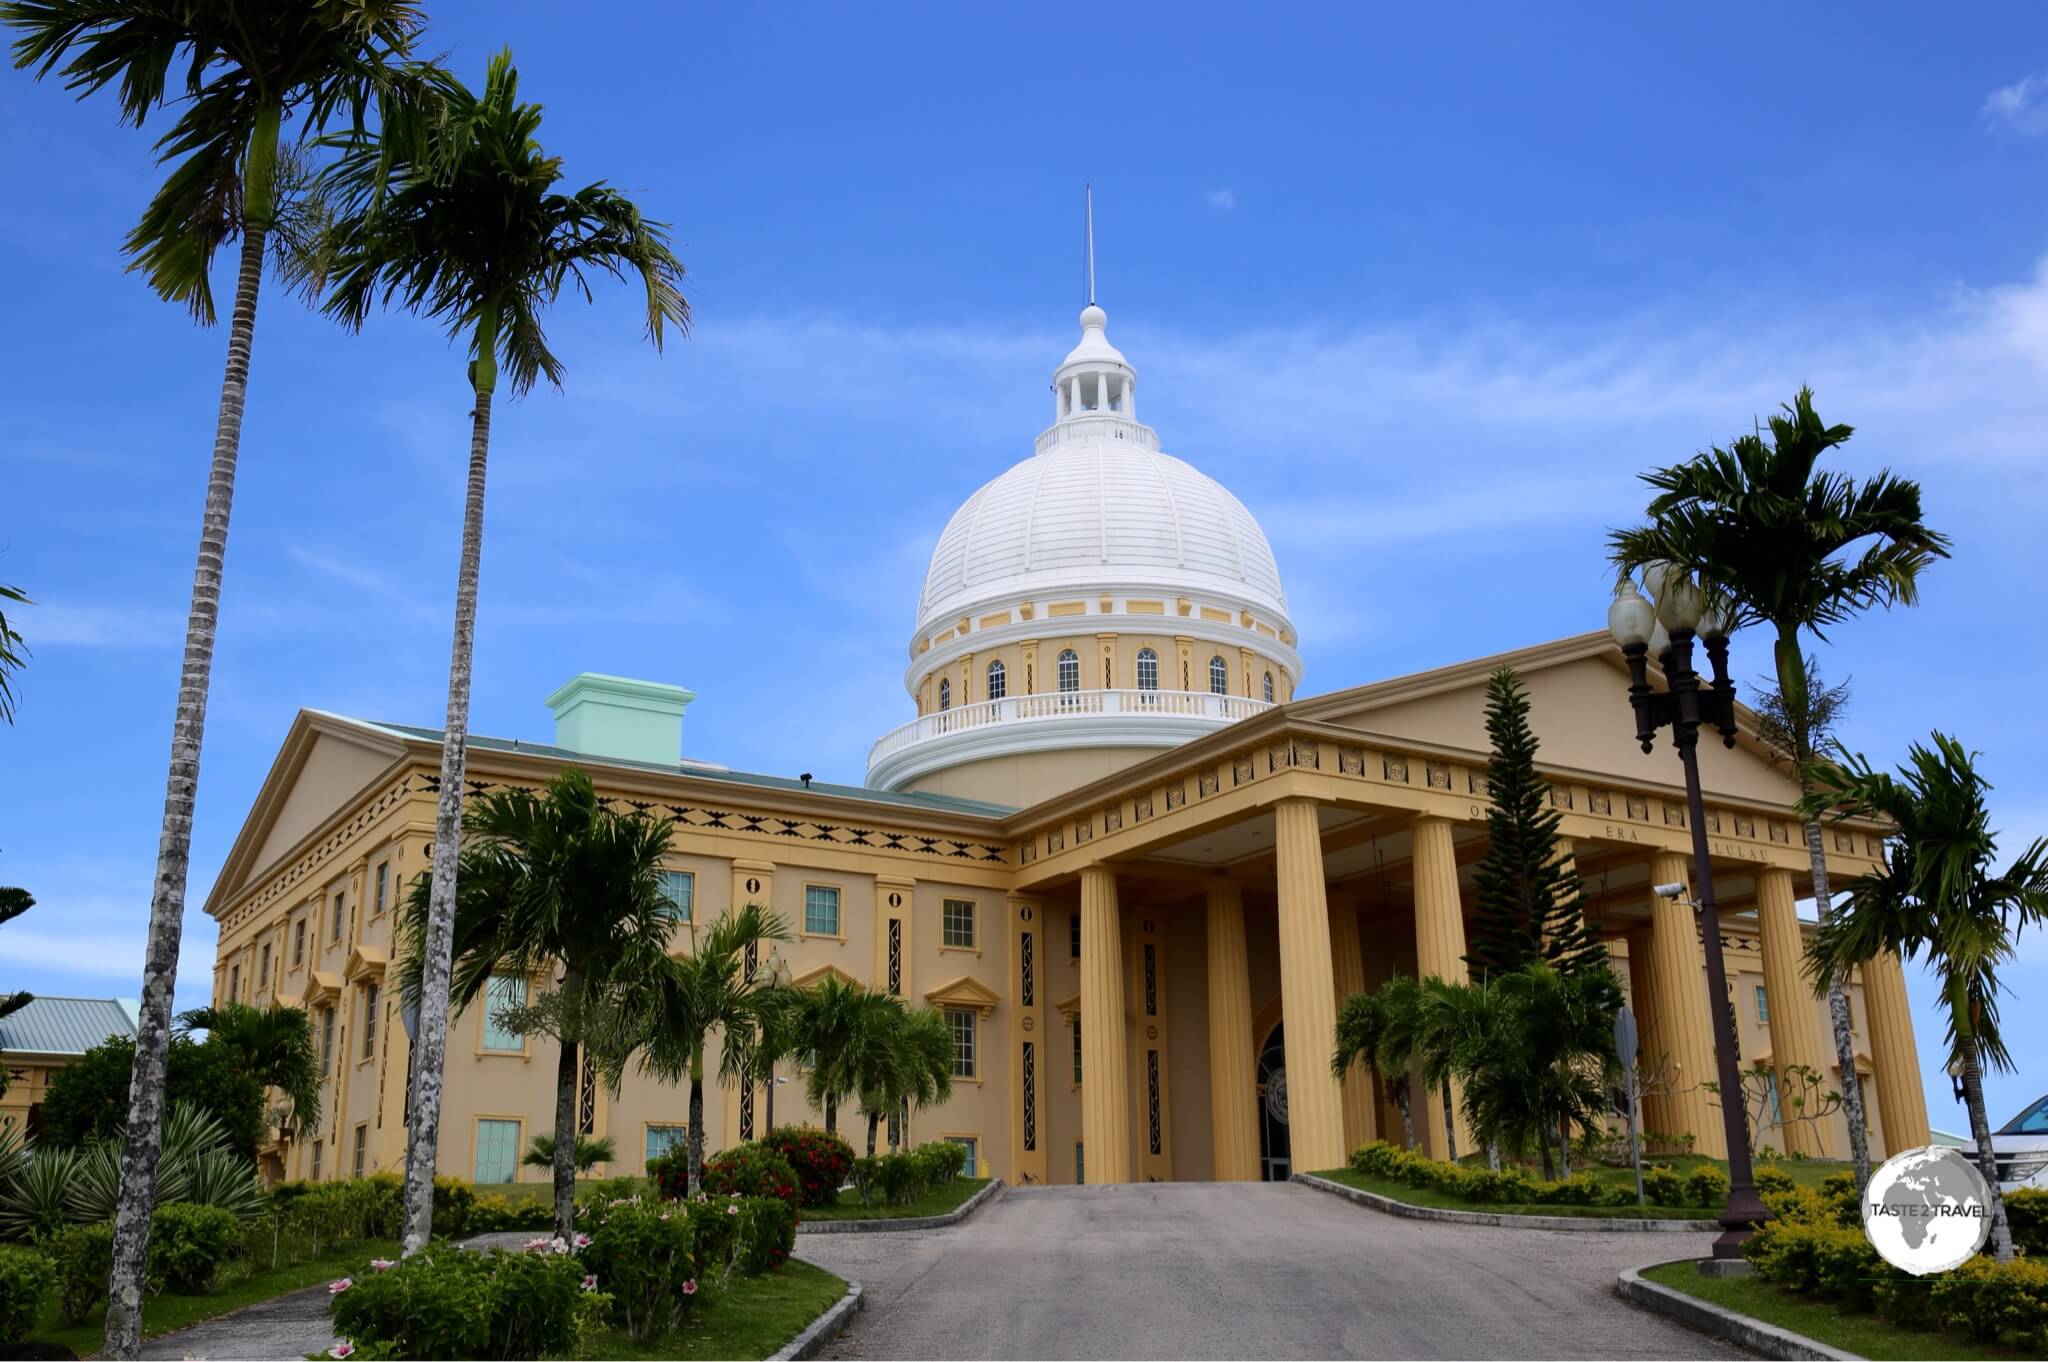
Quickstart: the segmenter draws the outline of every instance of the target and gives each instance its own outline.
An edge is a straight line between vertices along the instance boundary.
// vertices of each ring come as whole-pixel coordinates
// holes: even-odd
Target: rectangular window
[[[312,1145],[310,1165],[310,1180],[316,1181],[320,1180],[322,1173],[324,1146],[324,1141],[316,1139]]]
[[[1076,1086],[1081,1085],[1083,1076],[1082,1063],[1082,1042],[1081,1033],[1082,1019],[1078,1013],[1073,1018],[1072,1066],[1073,1072],[1073,1081]]]
[[[332,1067],[335,1032],[335,1009],[330,1006],[322,1009],[321,1067],[324,1072]]]
[[[673,1150],[682,1148],[687,1138],[687,1126],[679,1124],[650,1124],[646,1127],[645,1146],[645,1161],[651,1162]]]
[[[374,884],[374,903],[373,914],[380,914],[386,909],[388,897],[389,871],[389,863],[379,863],[376,868]]]
[[[366,1122],[355,1127],[352,1161],[352,1177],[359,1179],[365,1177],[368,1127]]]
[[[479,1184],[506,1183],[514,1181],[518,1164],[520,1122],[516,1120],[478,1119],[476,1131],[476,1149],[473,1181]]]
[[[487,1052],[525,1053],[524,1036],[503,1025],[498,1018],[505,1009],[524,1007],[527,1001],[527,980],[518,976],[492,976],[486,985],[486,1006],[483,1028],[482,1048]]]
[[[1086,1185],[1085,1170],[1084,1144],[1077,1141],[1075,1145],[1075,1181],[1077,1185]]]
[[[669,870],[660,873],[660,894],[669,904],[668,915],[672,921],[688,923],[694,921],[694,875],[690,872]]]
[[[304,964],[307,921],[302,917],[294,922],[294,939],[292,964],[295,969]]]
[[[261,951],[260,986],[266,986],[270,976],[272,952],[272,946],[267,940],[262,946]]]
[[[239,965],[231,966],[228,989],[228,1000],[233,1001],[238,1000],[240,972]]]
[[[1756,1013],[1759,1024],[1769,1026],[1769,1011],[1766,990],[1763,985],[1756,985],[1754,989],[1754,996]]]
[[[970,949],[976,947],[976,905],[972,900],[946,899],[942,903],[942,945]]]
[[[378,1011],[381,990],[377,983],[369,983],[366,988],[362,1048],[361,1056],[365,1061],[374,1057],[377,1033]]]
[[[962,1170],[962,1176],[972,1178],[980,1176],[978,1169],[978,1141],[977,1137],[950,1136],[944,1137],[947,1141],[964,1147],[967,1152],[967,1158]]]
[[[973,1079],[976,1075],[976,1031],[978,1016],[972,1009],[946,1009],[944,1015],[954,1041],[953,1077]]]
[[[832,886],[806,885],[805,890],[804,919],[804,934],[836,936],[840,934],[840,890]]]
[[[332,910],[331,941],[338,942],[342,939],[344,919],[345,894],[338,893],[333,897]]]
[[[1075,913],[1069,917],[1070,959],[1079,960],[1081,956],[1081,919],[1079,914]]]

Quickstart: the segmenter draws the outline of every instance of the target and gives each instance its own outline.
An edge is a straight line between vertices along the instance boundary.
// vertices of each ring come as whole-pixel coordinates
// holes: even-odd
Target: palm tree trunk
[[[552,1169],[555,1233],[564,1238],[572,1237],[577,1122],[579,1047],[575,1041],[564,1038],[559,1047]]]
[[[1446,1080],[1440,1087],[1444,1119],[1446,1127],[1446,1161],[1456,1163],[1458,1158],[1455,1131],[1454,1107],[1450,1082]]]
[[[824,1111],[825,1129],[828,1134],[836,1134],[837,1104],[837,1099],[835,1094],[828,1093],[825,1098]]]
[[[1871,1166],[1860,1078],[1856,1071],[1852,1013],[1845,983],[1837,976],[1826,991],[1838,1062],[1842,1108],[1848,1128],[1857,1189],[1860,1198],[1870,1179]],[[1795,633],[1781,630],[1776,644],[1775,657],[1780,692],[1790,715],[1805,716],[1808,700],[1805,662]],[[1809,854],[1814,898],[1822,921],[1832,916],[1832,902],[1819,817],[1807,821],[1802,830]],[[1793,724],[1798,781],[1802,797],[1812,796],[1813,786],[1805,770],[1813,755],[1804,723]]]
[[[1539,1138],[1537,1142],[1541,1150],[1543,1175],[1545,1181],[1554,1180],[1556,1173],[1552,1151],[1549,1146],[1547,1138]]]
[[[1561,1115],[1559,1123],[1560,1155],[1560,1170],[1562,1178],[1569,1178],[1571,1174],[1570,1153],[1570,1117]]]
[[[1412,1151],[1416,1148],[1416,1143],[1409,1101],[1405,1090],[1397,1090],[1396,1101],[1401,1113],[1405,1148]]]
[[[871,1159],[876,1158],[877,1136],[880,1117],[876,1112],[870,1111],[866,1113],[867,1127],[867,1157]]]
[[[704,1103],[703,1099],[704,1065],[703,1048],[701,1040],[693,1049],[690,1068],[689,1133],[689,1148],[685,1197],[692,1195],[701,1188],[703,1157],[703,1123]]]
[[[1487,1151],[1488,1164],[1490,1171],[1497,1173],[1501,1171],[1501,1162],[1498,1141],[1490,1138],[1487,1143]]]
[[[492,398],[495,381],[494,349],[497,326],[496,312],[489,309],[478,327],[479,358],[471,364],[475,399],[439,789],[419,1009],[418,1061],[413,1074],[412,1118],[407,1130],[403,1256],[410,1256],[425,1246],[431,1232],[435,1164],[438,1148],[447,1031],[454,914],[466,763],[466,740]]]
[[[262,168],[266,209],[247,213],[213,451],[192,586],[156,866],[127,1118],[122,1137],[120,1189],[116,1214],[103,1343],[105,1356],[128,1360],[139,1355],[147,1251],[161,1143],[166,1068],[189,863],[192,826],[227,539],[268,225],[267,190],[278,130],[278,113],[260,114],[249,155],[248,171]]]
[[[1998,1179],[1991,1132],[1983,1096],[1980,1051],[1974,1039],[1964,1043],[1963,1066],[1963,1083],[1979,1167],[1990,1189],[1991,1243],[1996,1260],[2001,1263],[2010,1262],[2014,1255],[2014,1248]]]

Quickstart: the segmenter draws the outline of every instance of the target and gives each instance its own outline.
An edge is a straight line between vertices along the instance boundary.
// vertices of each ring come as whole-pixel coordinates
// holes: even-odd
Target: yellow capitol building
[[[1647,1129],[1695,1134],[1700,1153],[1725,1154],[1715,1097],[1707,978],[1693,909],[1650,888],[1689,879],[1691,840],[1677,760],[1642,756],[1624,710],[1627,668],[1605,631],[1304,698],[1300,646],[1272,549],[1255,519],[1227,489],[1162,449],[1136,408],[1137,377],[1092,303],[1053,382],[1054,416],[1027,457],[972,495],[939,534],[909,642],[905,681],[916,715],[875,742],[864,788],[739,772],[681,755],[685,689],[584,673],[552,694],[553,742],[469,739],[470,790],[539,785],[574,763],[613,801],[672,821],[666,890],[678,908],[677,951],[729,905],[760,902],[791,924],[782,952],[798,987],[835,974],[944,1010],[957,1047],[952,1100],[908,1115],[907,1137],[970,1143],[975,1170],[1016,1184],[1262,1178],[1340,1165],[1356,1144],[1402,1127],[1361,1078],[1340,1085],[1329,1066],[1337,1001],[1399,973],[1462,978],[1473,865],[1485,848],[1485,679],[1506,662],[1527,684],[1543,765],[1599,931],[1632,998],[1646,1053],[1665,1056],[1678,1080],[1644,1104]],[[213,997],[309,1008],[327,1076],[321,1119],[263,1152],[269,1176],[335,1178],[401,1167],[408,1053],[391,966],[402,885],[430,864],[440,731],[301,710],[205,904],[220,930]],[[1809,865],[1788,776],[1747,731],[1732,748],[1699,748],[1737,1036],[1744,1061],[1836,1070],[1824,1006],[1797,972]],[[504,1033],[481,1005],[453,1019],[438,1167],[483,1183],[513,1180],[530,1136],[553,1129],[554,1042]],[[1850,991],[1874,1153],[1927,1144],[1928,1124],[1902,972],[1890,957],[1863,970]],[[578,1121],[618,1149],[606,1172],[633,1174],[683,1132],[685,1091],[634,1076],[615,1097],[586,1073]],[[708,1149],[796,1120],[821,1123],[788,1073],[707,1094]],[[1825,832],[1832,875],[1850,877],[1875,865],[1881,830],[1849,822]],[[1787,1127],[1804,1153],[1846,1157],[1848,1132],[1841,1117]],[[1441,1103],[1417,1102],[1417,1135],[1439,1156],[1446,1147]],[[546,979],[494,980],[494,1005],[521,1000]]]

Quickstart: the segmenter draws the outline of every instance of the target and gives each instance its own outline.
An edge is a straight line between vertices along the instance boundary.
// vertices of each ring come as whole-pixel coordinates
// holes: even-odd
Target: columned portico
[[[1247,945],[1242,892],[1237,884],[1219,881],[1208,886],[1206,897],[1207,953],[1207,1006],[1211,1072],[1210,1087],[1214,1176],[1217,1180],[1254,1181],[1260,1179],[1258,1117],[1255,1096],[1256,1075]]]
[[[1340,1004],[1345,997],[1364,991],[1366,982],[1363,948],[1357,913],[1350,901],[1339,901],[1331,906],[1330,931],[1336,996]],[[1340,1084],[1344,1121],[1345,1149],[1351,1150],[1378,1137],[1372,1084],[1369,1074],[1360,1072]]]
[[[1346,1161],[1342,1097],[1330,1064],[1336,1018],[1335,983],[1317,802],[1310,799],[1287,799],[1275,809],[1279,950],[1287,1077],[1287,1107],[1292,1166],[1304,1170],[1336,1169]]]
[[[1861,975],[1884,1146],[1887,1155],[1929,1144],[1931,1137],[1901,962],[1895,954],[1887,951],[1862,966]]]
[[[1451,822],[1441,817],[1424,817],[1413,823],[1414,898],[1418,978],[1465,982],[1469,977],[1457,862]],[[1460,1152],[1469,1152],[1472,1144],[1460,1110],[1455,1130],[1446,1130],[1443,1102],[1439,1093],[1418,1091],[1411,1097],[1411,1107],[1420,1104],[1428,1134],[1430,1154],[1441,1159],[1450,1148],[1453,1134]],[[1454,1088],[1453,1107],[1456,1112],[1461,1106]]]
[[[1716,1068],[1711,1026],[1711,1006],[1725,1006],[1725,1000],[1709,1000],[1695,911],[1692,907],[1688,858],[1674,852],[1654,856],[1651,867],[1652,884],[1687,884],[1685,900],[1652,895],[1650,947],[1655,957],[1654,976],[1659,1012],[1658,1045],[1666,1059],[1662,1079],[1669,1089],[1665,1104],[1674,1133],[1689,1132],[1696,1137],[1695,1151],[1713,1158],[1727,1157],[1717,1098],[1702,1085],[1715,1079]],[[1717,924],[1703,924],[1707,929],[1720,930]]]
[[[1759,872],[1757,887],[1757,914],[1766,993],[1770,1005],[1768,1027],[1779,1094],[1791,1094],[1799,1089],[1785,1075],[1792,1066],[1806,1066],[1819,1075],[1829,1072],[1811,987],[1802,970],[1803,943],[1798,924],[1792,875],[1786,870],[1771,868]],[[1792,1120],[1781,1127],[1786,1153],[1817,1157],[1837,1157],[1846,1152],[1833,1150],[1833,1122]]]
[[[1130,1181],[1131,1163],[1122,935],[1115,876],[1107,866],[1083,868],[1080,875],[1081,921],[1082,1128],[1089,1183],[1116,1183]]]

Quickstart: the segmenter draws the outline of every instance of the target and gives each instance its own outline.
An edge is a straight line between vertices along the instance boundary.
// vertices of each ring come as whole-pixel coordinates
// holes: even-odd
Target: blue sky
[[[2008,852],[2048,830],[2038,593],[2048,370],[2048,13],[1987,4],[1929,25],[1923,7],[1421,11],[1130,5],[1096,15],[971,7],[756,6],[578,24],[559,6],[437,5],[429,44],[471,80],[508,43],[572,180],[611,179],[674,227],[697,316],[694,337],[653,355],[623,289],[553,314],[568,385],[497,409],[472,725],[480,733],[546,738],[545,693],[583,668],[689,684],[688,751],[742,767],[858,781],[871,739],[911,714],[900,681],[923,562],[951,509],[1030,448],[1080,301],[1080,183],[1097,183],[1101,296],[1166,445],[1233,488],[1262,520],[1281,559],[1314,693],[1598,627],[1605,606],[1601,532],[1641,511],[1635,472],[1733,435],[1809,381],[1825,417],[1860,427],[1844,462],[1921,478],[1930,520],[1957,541],[1915,608],[1841,627],[1822,663],[1856,680],[1850,743],[1886,763],[1937,722],[1984,751]],[[34,595],[19,723],[0,733],[0,880],[30,886],[41,906],[0,933],[5,982],[49,992],[135,993],[192,555],[225,335],[196,328],[123,271],[117,246],[157,179],[145,138],[11,71],[0,78],[0,174],[21,192],[0,221],[8,270],[0,575]],[[191,901],[201,901],[298,707],[431,724],[441,718],[469,406],[461,355],[425,323],[382,315],[353,338],[272,288],[260,317],[194,843]],[[1994,1121],[2048,1089],[2048,942],[2034,936],[2008,975],[2007,1025],[2021,1074],[1991,1083]],[[1929,985],[1912,976],[1935,1124],[1962,1128],[1941,1076]],[[190,914],[180,1001],[203,994],[215,932]],[[1763,672],[1769,648],[1741,640],[1737,676]]]

